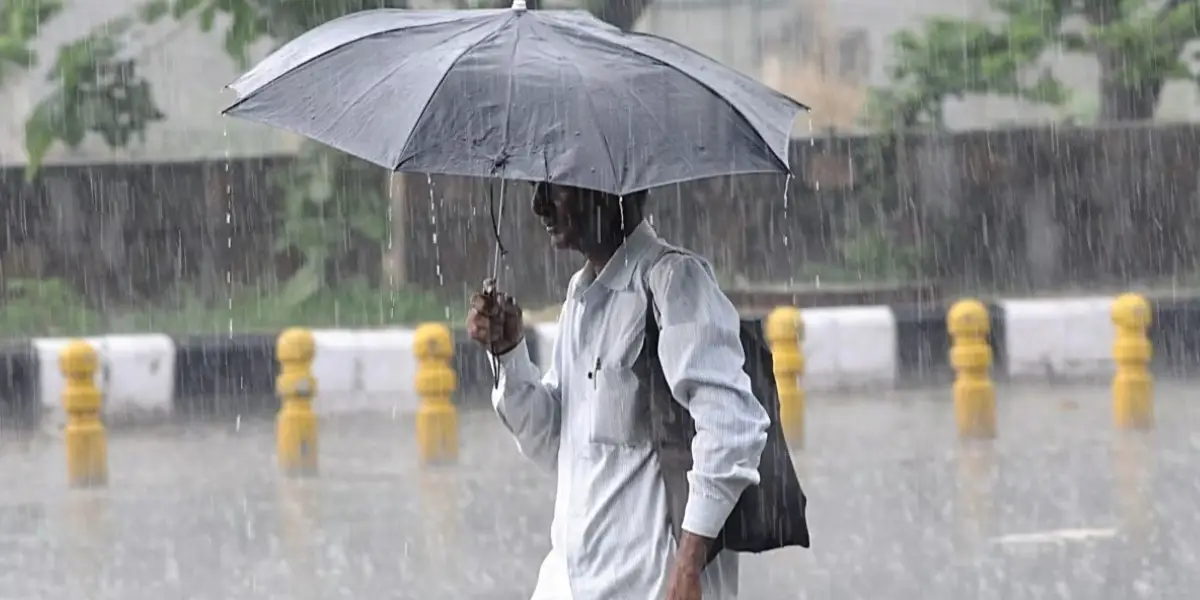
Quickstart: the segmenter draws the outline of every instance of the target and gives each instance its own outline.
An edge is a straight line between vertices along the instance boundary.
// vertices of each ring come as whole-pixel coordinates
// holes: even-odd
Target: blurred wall
[[[874,248],[886,258],[911,243],[927,249],[914,277],[941,279],[952,288],[1022,290],[1085,288],[1166,277],[1195,279],[1200,255],[1200,126],[1130,127],[1098,129],[1030,129],[892,138],[833,138],[795,143],[792,160],[799,174],[785,192],[782,176],[752,176],[715,179],[655,190],[650,205],[656,226],[665,236],[710,258],[724,280],[811,283],[816,265],[851,268],[839,250],[873,232],[884,232],[899,245]],[[0,230],[0,281],[58,276],[72,280],[95,303],[151,304],[185,284],[215,299],[225,298],[225,276],[271,295],[296,266],[294,257],[274,255],[279,198],[268,184],[269,174],[288,167],[289,159],[253,159],[224,162],[60,167],[47,170],[36,187],[25,185],[19,168],[0,170],[0,206],[6,227]],[[435,176],[432,193],[425,177],[407,177],[404,203],[394,221],[409,234],[397,256],[407,282],[452,297],[465,297],[488,273],[496,243],[486,204],[496,197],[478,180]],[[527,186],[513,184],[499,235],[507,251],[501,285],[519,291],[527,306],[557,302],[579,259],[576,255],[552,252],[530,208]],[[337,268],[344,275],[378,279],[381,248],[348,247],[351,260]],[[385,185],[382,177],[361,185]]]

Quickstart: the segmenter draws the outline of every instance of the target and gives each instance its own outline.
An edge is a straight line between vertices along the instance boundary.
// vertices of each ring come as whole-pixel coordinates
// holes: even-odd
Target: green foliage
[[[885,230],[876,228],[867,228],[849,238],[839,242],[839,249],[846,269],[856,272],[860,277],[879,280],[905,281],[915,279],[920,275],[924,255],[917,246],[901,243]]]
[[[1165,2],[1140,0],[990,0],[998,21],[985,23],[941,18],[928,19],[918,29],[902,31],[892,39],[896,60],[889,70],[889,87],[876,90],[868,109],[868,119],[873,125],[898,127],[943,126],[941,108],[945,100],[975,93],[1011,96],[1057,105],[1069,100],[1064,87],[1042,62],[1049,52],[1071,52],[1095,55],[1101,63],[1101,118],[1115,120],[1151,117],[1164,81],[1191,77],[1182,56],[1186,44],[1199,37],[1200,0],[1169,0]]]
[[[271,183],[282,195],[281,221],[283,225],[275,246],[278,252],[296,251],[303,260],[302,266],[285,285],[282,295],[286,302],[298,305],[316,294],[327,285],[325,275],[328,264],[340,258],[341,252],[353,246],[353,241],[369,242],[379,246],[387,239],[389,225],[386,218],[389,200],[386,193],[386,172],[371,164],[313,142],[302,145],[300,154],[289,170],[278,173]]]
[[[313,328],[327,327],[348,328],[408,325],[426,321],[460,321],[465,312],[462,306],[450,305],[431,294],[415,290],[400,290],[394,293],[372,287],[364,278],[341,282],[337,287],[325,287],[297,302],[283,294],[266,294],[256,288],[236,289],[227,306],[216,308],[207,306],[194,295],[183,295],[179,304],[154,311],[136,312],[110,318],[107,331],[124,332],[219,333],[231,331],[276,331],[300,323]]]
[[[156,107],[149,84],[138,75],[135,59],[124,56],[120,40],[136,23],[132,18],[124,18],[110,23],[106,30],[90,34],[61,48],[49,77],[58,84],[58,90],[38,104],[26,124],[25,146],[29,159],[26,170],[27,180],[35,178],[47,152],[57,140],[76,148],[90,131],[99,134],[111,148],[125,147],[134,136],[143,137],[147,124],[164,119],[164,115]]]
[[[41,25],[56,16],[62,10],[62,2],[58,0],[5,0],[0,6],[0,84],[14,70],[24,70],[37,63],[37,55],[30,47],[31,43],[36,37]]]
[[[119,148],[144,135],[147,125],[164,118],[153,97],[150,84],[138,74],[135,56],[127,45],[136,30],[169,18],[181,22],[193,22],[201,31],[210,31],[219,24],[224,27],[224,50],[242,66],[249,66],[251,46],[265,39],[287,40],[328,20],[368,8],[407,7],[407,0],[148,0],[132,14],[124,15],[93,29],[89,34],[62,47],[47,78],[55,89],[39,103],[26,123],[27,178],[35,178],[48,152],[57,142],[75,148],[91,133],[99,134],[111,148]],[[11,12],[10,31],[33,31],[59,11],[59,0],[40,3],[48,7],[33,10],[39,3],[33,0],[21,0]],[[21,51],[27,45],[15,42],[12,61],[30,65]],[[6,38],[0,38],[0,66],[3,61]]]
[[[161,332],[170,333],[212,333],[274,331],[300,323],[313,327],[354,328],[412,324],[425,321],[461,321],[466,307],[448,304],[428,293],[410,290],[389,291],[373,288],[363,279],[346,281],[335,288],[325,288],[298,303],[280,294],[271,295],[254,288],[236,289],[227,305],[217,308],[207,306],[191,293],[180,294],[178,303],[147,311],[120,312],[96,309],[67,282],[59,279],[37,280],[16,279],[6,281],[0,319],[0,337],[71,336],[113,333]]]
[[[0,308],[0,333],[14,333],[18,335],[37,334],[55,336],[91,332],[103,322],[103,316],[88,307],[83,297],[75,291],[69,283],[59,279],[36,280],[12,279],[5,282],[3,304]]]
[[[223,50],[243,67],[249,67],[251,47],[263,40],[286,41],[331,19],[369,8],[406,8],[407,0],[149,0],[136,11],[100,26],[83,38],[63,47],[48,79],[58,88],[37,106],[26,124],[27,178],[35,178],[47,153],[57,142],[75,148],[90,134],[99,134],[111,148],[125,147],[134,136],[142,136],[150,123],[164,118],[153,98],[151,87],[137,72],[135,61],[124,44],[134,30],[167,19],[192,23],[205,33],[224,26]],[[386,198],[381,170],[367,171],[366,164],[314,143],[308,143],[288,178],[276,178],[273,183],[283,196],[283,228],[276,247],[282,252],[298,251],[304,262],[297,274],[284,287],[286,302],[297,305],[315,296],[326,283],[324,276],[327,267],[347,246],[347,235],[381,243],[385,237]],[[380,183],[373,188],[357,183],[366,180]]]

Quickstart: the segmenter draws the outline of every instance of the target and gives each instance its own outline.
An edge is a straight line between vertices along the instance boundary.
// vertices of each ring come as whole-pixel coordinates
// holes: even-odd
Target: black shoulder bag
[[[745,490],[709,551],[709,562],[722,550],[757,553],[789,546],[809,547],[810,541],[806,520],[806,497],[799,482],[779,420],[779,397],[773,371],[772,357],[760,320],[741,320],[740,337],[746,359],[744,368],[750,378],[753,394],[766,410],[770,418],[766,444],[759,465],[760,483]],[[695,433],[694,422],[687,410],[673,398],[662,371],[659,359],[659,332],[653,295],[649,294],[644,354],[647,358],[651,433],[660,462],[667,495],[670,519],[677,540],[681,538],[683,516],[689,488],[686,476],[692,467],[691,443]]]

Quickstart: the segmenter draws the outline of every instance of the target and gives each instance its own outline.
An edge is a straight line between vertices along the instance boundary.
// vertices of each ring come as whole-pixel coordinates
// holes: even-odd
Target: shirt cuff
[[[712,539],[717,537],[736,504],[702,495],[694,491],[689,494],[681,526],[683,530],[707,538]]]
[[[492,355],[498,359],[502,375],[515,381],[537,381],[540,377],[538,370],[531,360],[524,336],[518,344],[504,354]]]

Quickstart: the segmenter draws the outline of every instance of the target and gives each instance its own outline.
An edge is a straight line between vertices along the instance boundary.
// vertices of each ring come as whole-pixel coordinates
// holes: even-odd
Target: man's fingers
[[[481,294],[475,294],[472,298],[471,307],[480,313],[489,314],[495,311],[495,302],[492,296]]]
[[[472,310],[468,317],[467,325],[468,335],[478,342],[490,345],[505,341],[505,322],[511,317],[500,312],[494,316],[490,316],[478,311]]]
[[[510,321],[520,316],[521,310],[515,299],[511,296],[503,295],[499,295],[496,300],[498,311],[503,314],[506,320]]]
[[[472,311],[468,318],[467,326],[469,335],[474,339],[480,342],[489,342],[490,330],[494,328],[491,325],[491,320],[485,315],[476,311]]]
[[[502,316],[501,318],[495,319],[489,322],[489,338],[492,343],[503,341],[504,335],[504,330]]]
[[[494,297],[494,305],[499,310],[507,310],[509,307],[516,306],[515,299],[511,296],[501,293],[497,293]]]
[[[476,294],[472,296],[471,307],[468,313],[467,322],[468,336],[486,346],[508,345],[514,329],[519,329],[521,310],[513,297],[498,292],[491,294]]]

